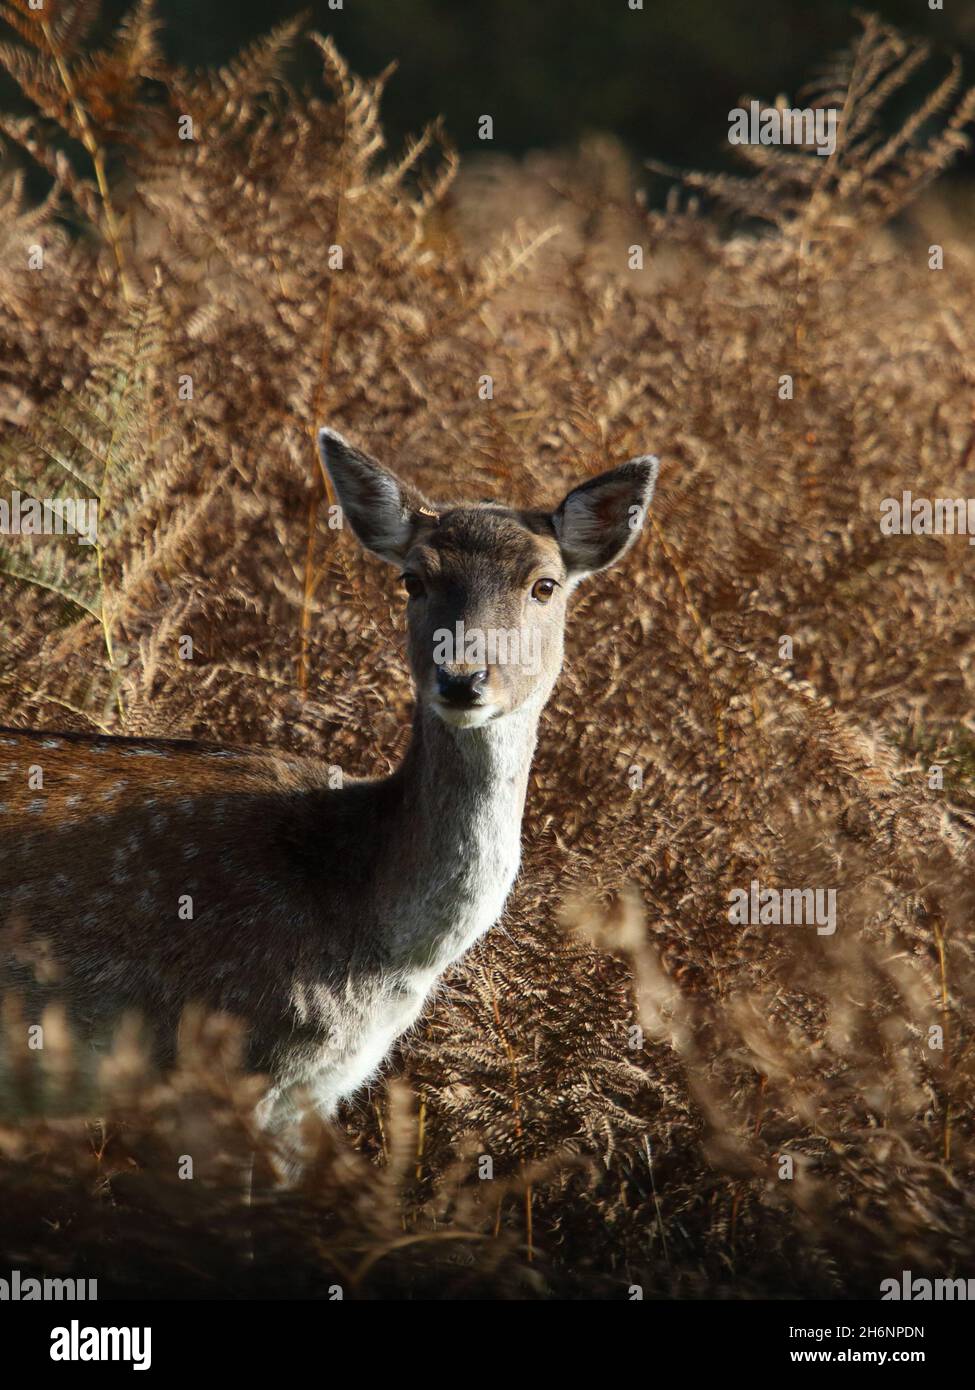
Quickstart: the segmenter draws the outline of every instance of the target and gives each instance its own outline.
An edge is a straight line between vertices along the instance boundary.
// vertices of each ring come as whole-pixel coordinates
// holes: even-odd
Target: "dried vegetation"
[[[0,1135],[1,1247],[9,1265],[99,1277],[104,1293],[359,1294],[363,1296],[628,1296],[868,1295],[903,1267],[941,1277],[972,1274],[975,723],[974,556],[964,537],[881,536],[878,505],[885,496],[975,496],[975,262],[948,197],[909,207],[959,150],[975,106],[953,70],[906,123],[884,124],[884,111],[931,55],[872,19],[818,93],[844,112],[835,156],[746,148],[743,178],[684,177],[661,212],[633,200],[627,161],[605,140],[570,158],[484,163],[464,173],[435,125],[400,155],[383,151],[379,81],[355,78],[330,43],[288,22],[222,72],[188,73],[166,64],[146,0],[102,52],[86,43],[96,6],[7,1],[1,60],[35,107],[32,117],[0,116],[1,137],[53,180],[38,200],[11,157],[0,189],[0,467],[4,493],[98,498],[98,546],[7,537],[0,560],[0,713],[18,725],[203,736],[309,750],[354,773],[384,773],[404,749],[409,692],[389,576],[333,529],[311,439],[315,423],[332,422],[433,495],[555,500],[570,481],[652,448],[664,462],[650,534],[628,561],[577,596],[565,673],[544,720],[526,819],[523,871],[504,923],[452,975],[391,1068],[405,1079],[349,1108],[339,1135],[306,1121],[301,1181],[289,1183],[247,1116],[260,1082],[235,1069],[237,1038],[227,1022],[194,1020],[176,1073],[146,1079],[135,1035],[126,1034],[83,1109],[72,1076],[78,1059],[53,1016],[42,1055],[26,1050],[24,1020],[7,1000],[8,1061]],[[838,890],[838,931],[730,924],[728,893],[751,883]],[[286,79],[289,48],[310,41],[321,52],[322,90],[296,91]],[[258,1149],[258,1194],[245,1208],[234,1173]],[[930,271],[928,243],[944,244],[945,270]],[[176,1177],[183,1154],[194,1156],[194,1181]]]

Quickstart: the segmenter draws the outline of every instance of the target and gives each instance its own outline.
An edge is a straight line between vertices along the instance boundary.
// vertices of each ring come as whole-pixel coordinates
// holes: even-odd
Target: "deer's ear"
[[[419,492],[405,484],[371,458],[354,447],[337,432],[327,428],[318,430],[318,444],[322,460],[333,485],[344,515],[361,545],[394,565],[402,563],[424,518],[436,518],[436,511]]]
[[[647,455],[636,458],[581,485],[569,493],[555,512],[552,519],[570,579],[577,579],[614,563],[627,549],[639,533],[652,499],[659,466],[657,457]]]

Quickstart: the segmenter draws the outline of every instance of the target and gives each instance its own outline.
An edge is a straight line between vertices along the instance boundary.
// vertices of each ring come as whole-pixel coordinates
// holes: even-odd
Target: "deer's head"
[[[363,546],[398,568],[408,597],[408,652],[418,698],[448,724],[461,728],[475,728],[527,706],[541,710],[561,669],[567,599],[576,582],[618,560],[639,533],[652,498],[658,463],[651,455],[636,458],[573,488],[554,510],[517,510],[489,503],[440,505],[429,501],[331,429],[319,431],[319,448],[345,518]]]

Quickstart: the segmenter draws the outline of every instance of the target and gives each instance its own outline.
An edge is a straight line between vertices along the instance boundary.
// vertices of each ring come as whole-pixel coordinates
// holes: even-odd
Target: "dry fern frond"
[[[0,125],[55,181],[35,208],[17,177],[0,188],[0,455],[3,488],[100,499],[100,550],[6,535],[0,575],[0,715],[19,724],[198,735],[305,751],[358,774],[387,773],[402,752],[410,697],[397,607],[382,573],[333,528],[310,431],[333,422],[434,497],[486,497],[541,506],[583,476],[652,448],[663,462],[647,541],[575,597],[564,673],[544,717],[530,791],[521,875],[504,921],[449,978],[391,1066],[410,1083],[385,1106],[379,1088],[347,1110],[339,1136],[310,1119],[283,1155],[249,1129],[257,1081],[237,1073],[227,1024],[199,1022],[175,1076],[146,1079],[131,1040],[93,1101],[108,1125],[98,1166],[79,1111],[51,1119],[44,1106],[71,1089],[11,1066],[35,1113],[0,1128],[3,1245],[63,1264],[66,1235],[132,1296],[146,1285],[262,1293],[280,1286],[321,1297],[336,1282],[370,1296],[476,1293],[621,1297],[633,1281],[655,1294],[875,1296],[892,1268],[962,1272],[975,1235],[972,1086],[975,631],[967,537],[882,536],[878,507],[885,496],[975,496],[975,427],[971,406],[975,265],[928,185],[964,145],[974,102],[943,69],[897,129],[884,116],[936,59],[874,18],[848,54],[824,67],[807,99],[843,110],[835,157],[753,149],[741,179],[687,175],[660,212],[632,200],[629,162],[611,143],[465,172],[434,124],[400,154],[384,155],[379,78],[359,79],[321,35],[322,87],[293,92],[282,65],[304,29],[290,20],[220,73],[185,73],[163,60],[150,5],[140,3],[101,55],[85,53],[93,6],[50,6],[50,38],[21,3],[2,7],[14,37],[0,53],[35,109]],[[731,922],[728,894],[753,882],[836,890],[836,935]],[[172,1191],[170,1160],[189,1124],[199,1125],[215,1165],[203,1197]],[[243,1210],[228,1172],[256,1146],[269,1173],[256,1205]],[[85,172],[71,173],[58,141],[81,130],[88,120]],[[928,269],[931,221],[946,252],[943,272]],[[73,1222],[43,1224],[61,1202]]]

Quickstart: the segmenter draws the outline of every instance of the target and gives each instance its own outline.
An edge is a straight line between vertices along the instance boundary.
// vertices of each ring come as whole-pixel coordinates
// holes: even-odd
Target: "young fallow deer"
[[[637,536],[653,493],[658,461],[639,457],[574,488],[555,510],[514,510],[494,503],[434,505],[330,429],[320,430],[319,446],[343,513],[362,545],[399,569],[407,594],[408,652],[417,694],[412,739],[401,766],[388,778],[330,787],[325,766],[312,759],[180,741],[2,730],[0,739],[0,979],[41,1009],[47,989],[65,1001],[76,1029],[95,1042],[124,1010],[138,1010],[152,1027],[162,1056],[172,1051],[184,1007],[193,1002],[240,1017],[248,1029],[251,1064],[272,1076],[267,1115],[286,1113],[298,1087],[327,1115],[373,1075],[397,1038],[416,1020],[438,977],[499,919],[519,866],[521,821],[539,717],[561,668],[567,598],[578,580],[617,561]],[[460,623],[467,635],[459,651],[448,646]]]

